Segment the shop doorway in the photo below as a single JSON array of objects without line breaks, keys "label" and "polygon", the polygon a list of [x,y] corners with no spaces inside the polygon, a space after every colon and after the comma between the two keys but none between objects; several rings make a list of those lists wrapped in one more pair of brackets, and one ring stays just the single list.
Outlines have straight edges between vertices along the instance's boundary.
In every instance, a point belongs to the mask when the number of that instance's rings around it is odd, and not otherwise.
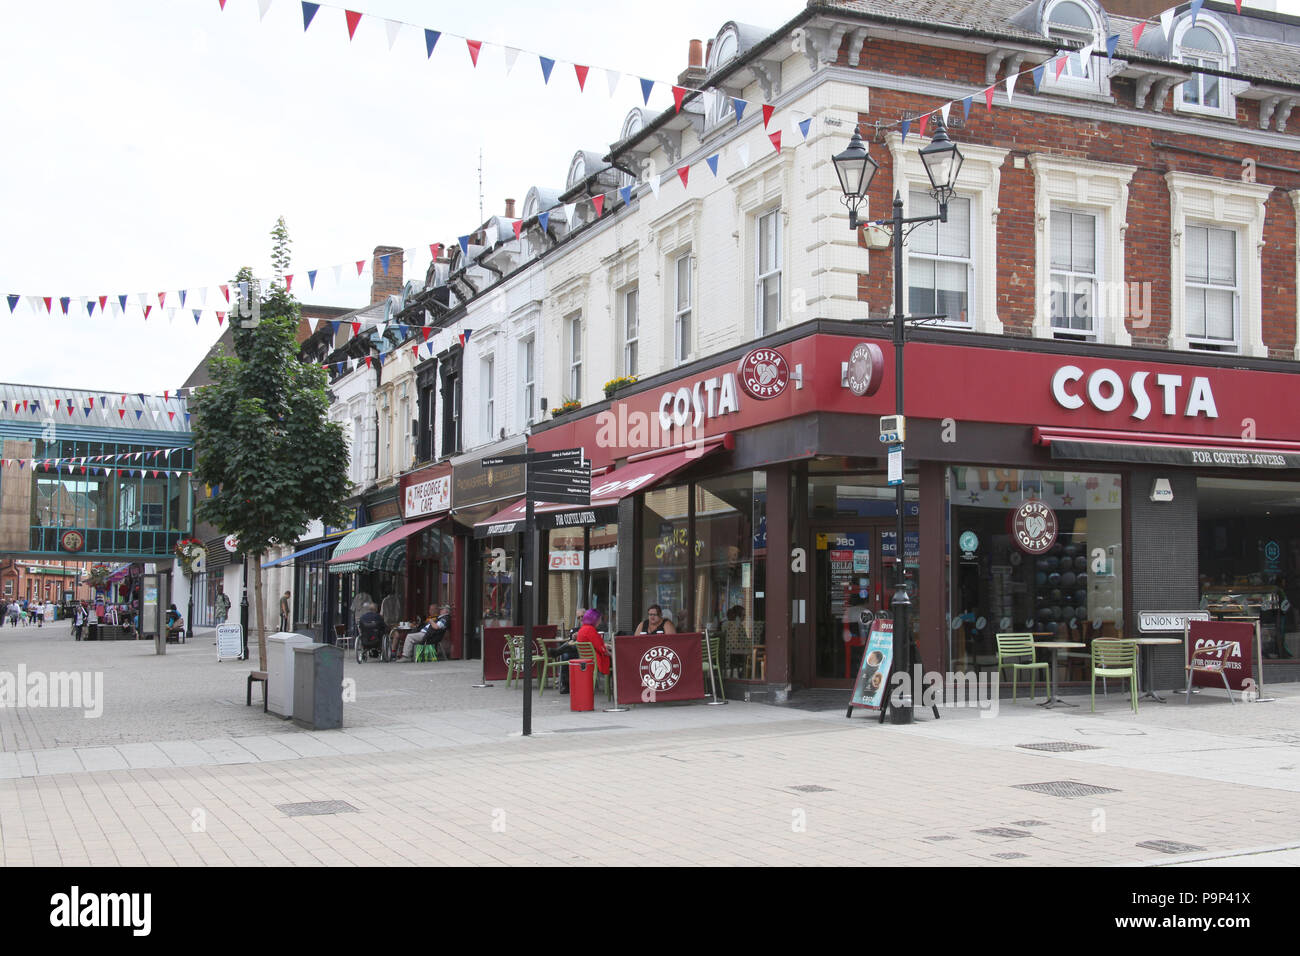
[{"label": "shop doorway", "polygon": [[[813,687],[851,688],[875,617],[888,612],[898,581],[896,527],[893,522],[843,521],[813,525],[814,551],[812,619],[813,634],[811,672]],[[919,550],[919,533],[915,524],[905,526],[906,584],[912,604],[913,629],[920,613],[916,569]]]}]

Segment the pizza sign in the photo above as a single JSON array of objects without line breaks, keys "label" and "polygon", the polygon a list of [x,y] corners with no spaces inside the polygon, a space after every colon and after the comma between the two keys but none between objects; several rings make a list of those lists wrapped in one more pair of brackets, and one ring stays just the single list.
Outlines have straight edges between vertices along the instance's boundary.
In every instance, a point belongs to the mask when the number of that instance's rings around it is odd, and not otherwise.
[{"label": "pizza sign", "polygon": [[1024,552],[1035,555],[1044,554],[1055,544],[1058,533],[1058,522],[1054,510],[1042,500],[1035,499],[1024,502],[1011,516],[1011,532],[1016,545]]},{"label": "pizza sign", "polygon": [[742,389],[751,396],[760,400],[776,398],[784,392],[788,386],[790,377],[788,364],[782,355],[774,349],[754,349],[742,358],[737,368],[737,373]]}]

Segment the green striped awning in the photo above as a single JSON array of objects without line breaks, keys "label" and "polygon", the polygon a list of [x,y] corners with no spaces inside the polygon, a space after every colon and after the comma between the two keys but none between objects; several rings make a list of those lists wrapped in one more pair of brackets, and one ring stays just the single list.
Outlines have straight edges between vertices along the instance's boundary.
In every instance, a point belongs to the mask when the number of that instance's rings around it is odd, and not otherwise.
[{"label": "green striped awning", "polygon": [[368,570],[374,568],[373,555],[367,555],[355,561],[346,561],[349,552],[360,550],[371,541],[401,525],[400,519],[393,519],[352,530],[340,540],[334,552],[334,561],[345,559],[339,563],[331,563],[326,566],[331,573],[348,573],[363,570]]}]

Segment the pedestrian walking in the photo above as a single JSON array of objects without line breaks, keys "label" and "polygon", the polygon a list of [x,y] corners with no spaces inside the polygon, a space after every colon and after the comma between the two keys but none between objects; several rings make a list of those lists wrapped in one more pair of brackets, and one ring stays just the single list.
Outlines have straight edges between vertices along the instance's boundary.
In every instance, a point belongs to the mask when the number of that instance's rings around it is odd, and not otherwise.
[{"label": "pedestrian walking", "polygon": [[292,613],[291,592],[287,589],[282,596],[279,603],[280,622],[279,631],[286,632],[290,630]]},{"label": "pedestrian walking", "polygon": [[224,588],[222,584],[217,584],[217,591],[214,603],[215,607],[215,619],[218,624],[226,623],[231,606],[231,601],[228,595],[224,592]]}]

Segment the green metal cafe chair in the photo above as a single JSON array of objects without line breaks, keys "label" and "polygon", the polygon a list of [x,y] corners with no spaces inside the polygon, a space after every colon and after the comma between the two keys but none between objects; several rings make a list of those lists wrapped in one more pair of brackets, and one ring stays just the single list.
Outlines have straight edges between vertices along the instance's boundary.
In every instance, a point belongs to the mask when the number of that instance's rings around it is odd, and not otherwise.
[{"label": "green metal cafe chair", "polygon": [[996,635],[997,655],[997,672],[1000,678],[1004,667],[1011,666],[1013,678],[1013,703],[1017,698],[1018,675],[1023,670],[1028,670],[1031,678],[1031,700],[1033,699],[1036,680],[1036,672],[1040,669],[1044,672],[1048,700],[1052,699],[1050,664],[1046,661],[1037,661],[1033,635],[1029,633],[1005,633]]},{"label": "green metal cafe chair", "polygon": [[1096,638],[1091,643],[1091,658],[1092,672],[1090,686],[1091,709],[1095,714],[1095,685],[1098,678],[1106,679],[1112,677],[1127,678],[1129,682],[1131,702],[1135,715],[1138,711],[1137,694],[1137,645],[1133,639],[1118,639]]}]

